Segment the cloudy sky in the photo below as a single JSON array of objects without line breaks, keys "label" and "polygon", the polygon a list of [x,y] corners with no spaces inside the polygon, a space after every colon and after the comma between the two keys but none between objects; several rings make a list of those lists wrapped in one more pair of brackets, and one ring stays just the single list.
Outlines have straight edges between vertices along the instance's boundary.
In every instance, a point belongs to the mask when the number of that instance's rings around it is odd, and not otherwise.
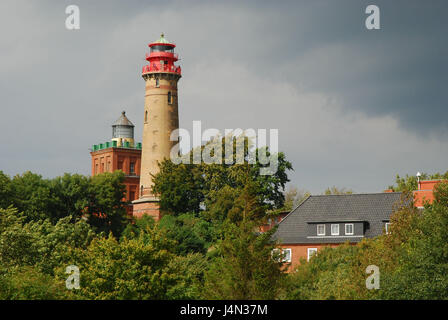
[{"label": "cloudy sky", "polygon": [[[29,1],[5,0],[0,3],[0,109],[0,169],[11,176],[29,170],[53,178],[65,172],[90,174],[90,147],[111,138],[111,125],[124,109],[136,126],[136,138],[140,141],[143,118],[144,86],[141,73],[147,46],[163,32],[168,40],[176,43],[183,75],[179,83],[179,106],[180,126],[190,130],[193,120],[201,120],[203,128],[254,128],[279,129],[279,146],[296,169],[290,175],[292,185],[318,193],[333,185],[352,189],[356,192],[379,192],[393,182],[395,174],[414,174],[418,171],[433,172],[448,170],[448,68],[447,21],[448,1],[343,1]],[[65,29],[66,8],[71,3],[80,7],[81,29],[72,31]],[[365,9],[370,3],[380,7],[381,30],[367,30]]]}]

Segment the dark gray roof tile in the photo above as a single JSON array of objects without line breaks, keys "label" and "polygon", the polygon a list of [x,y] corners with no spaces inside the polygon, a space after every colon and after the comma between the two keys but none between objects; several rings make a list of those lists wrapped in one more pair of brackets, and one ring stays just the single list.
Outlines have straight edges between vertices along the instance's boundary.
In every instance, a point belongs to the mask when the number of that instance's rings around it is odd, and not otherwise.
[{"label": "dark gray roof tile", "polygon": [[398,192],[391,193],[352,194],[342,195],[318,195],[310,196],[292,211],[279,223],[278,228],[273,237],[279,240],[283,243],[342,243],[346,241],[357,242],[363,238],[343,238],[345,237],[319,239],[313,238],[307,238],[307,224],[314,223],[358,221],[365,221],[369,227],[364,234],[364,237],[370,238],[382,234],[384,225],[384,221],[388,221],[394,209],[394,205],[400,204],[402,194]]}]

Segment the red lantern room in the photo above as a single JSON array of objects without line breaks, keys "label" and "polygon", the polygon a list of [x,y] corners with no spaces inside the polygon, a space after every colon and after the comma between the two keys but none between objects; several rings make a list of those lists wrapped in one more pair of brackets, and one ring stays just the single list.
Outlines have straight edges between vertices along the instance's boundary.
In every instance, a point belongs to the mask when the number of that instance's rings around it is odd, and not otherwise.
[{"label": "red lantern room", "polygon": [[146,55],[146,59],[150,64],[143,67],[142,74],[153,73],[173,73],[181,75],[181,66],[175,66],[174,62],[178,60],[178,54],[174,53],[175,44],[169,42],[164,38],[164,34],[162,32],[160,39],[148,45],[150,48],[150,53]]}]

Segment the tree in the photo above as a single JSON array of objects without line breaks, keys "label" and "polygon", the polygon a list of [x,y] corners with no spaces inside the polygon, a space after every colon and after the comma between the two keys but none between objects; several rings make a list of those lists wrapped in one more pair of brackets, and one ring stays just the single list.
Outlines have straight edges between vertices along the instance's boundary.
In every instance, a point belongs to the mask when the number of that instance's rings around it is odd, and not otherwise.
[{"label": "tree", "polygon": [[39,249],[36,243],[37,239],[36,234],[27,232],[24,227],[25,216],[18,213],[17,209],[13,208],[9,208],[7,209],[0,209],[0,259],[1,265],[7,268],[15,266],[33,265],[40,258],[39,253]]},{"label": "tree", "polygon": [[397,245],[399,254],[397,255],[396,268],[390,271],[386,279],[384,288],[378,296],[383,299],[448,299],[448,279],[446,275],[448,271],[448,206],[446,201],[448,194],[448,183],[440,183],[435,190],[435,200],[433,204],[425,209],[420,213],[413,216],[403,232],[398,224],[392,225],[391,234],[392,239],[404,233],[407,239]]},{"label": "tree", "polygon": [[[414,175],[409,176],[407,173],[405,177],[401,177],[397,173],[395,181],[395,185],[391,185],[387,188],[397,192],[411,192],[418,189],[418,181],[416,176]],[[444,179],[447,180],[448,178],[448,171],[443,174],[439,173],[430,174],[426,173],[421,173],[420,180]]]},{"label": "tree", "polygon": [[159,227],[165,231],[168,238],[176,241],[176,245],[174,250],[177,255],[186,255],[189,253],[200,253],[205,254],[212,241],[213,233],[211,223],[197,217],[193,214],[183,214],[179,216],[173,216],[169,215],[163,216],[159,223]]},{"label": "tree", "polygon": [[86,208],[88,214],[86,216],[88,220],[87,221],[99,231],[107,233],[111,232],[118,237],[125,228],[127,221],[127,217],[123,199],[125,194],[125,187],[123,183],[125,178],[123,171],[116,171],[113,173],[104,173],[92,177],[90,183],[88,190],[88,204]]},{"label": "tree", "polygon": [[[409,194],[405,194],[401,204],[396,209],[391,218],[390,232],[371,239],[365,239],[355,245],[347,245],[322,250],[308,262],[302,261],[296,272],[288,276],[288,285],[285,296],[290,299],[444,299],[448,299],[448,279],[446,275],[448,271],[448,208],[446,200],[448,196],[448,183],[440,183],[435,191],[435,202],[421,211],[413,206]],[[380,290],[368,290],[365,285],[366,275],[365,270],[368,265],[376,265],[380,271]]]},{"label": "tree", "polygon": [[28,171],[20,175],[15,175],[11,181],[11,194],[10,192],[11,199],[9,199],[9,205],[13,205],[17,209],[25,214],[27,221],[43,219],[51,217],[52,212],[48,209],[52,207],[57,200],[53,198],[49,181],[45,179],[40,175]]},{"label": "tree", "polygon": [[170,299],[200,299],[202,290],[204,283],[204,273],[206,273],[208,261],[202,254],[196,253],[189,253],[184,256],[177,256],[170,261],[169,268],[175,271],[178,277],[176,283],[168,288],[167,296]]},{"label": "tree", "polygon": [[0,208],[6,209],[10,204],[10,200],[12,197],[11,183],[11,179],[1,171],[0,172]]},{"label": "tree", "polygon": [[90,226],[84,220],[79,220],[73,223],[70,216],[59,220],[56,224],[52,224],[49,219],[43,220],[26,222],[26,217],[13,208],[0,209],[0,264],[6,268],[10,268],[26,266],[31,266],[36,267],[39,271],[53,276],[53,269],[57,266],[64,264],[71,258],[67,255],[69,247],[85,249],[96,235]]},{"label": "tree", "polygon": [[127,222],[123,199],[125,195],[124,175],[120,170],[113,173],[105,173],[92,177],[88,177],[76,174],[71,175],[66,173],[61,177],[57,177],[53,179],[44,179],[39,175],[27,171],[21,175],[17,175],[12,179],[0,172],[0,208],[14,207],[23,213],[26,222],[49,219],[53,223],[64,217],[71,216],[73,222],[81,218],[85,219],[100,232],[103,231],[107,232],[111,231],[118,236]]},{"label": "tree", "polygon": [[331,187],[328,187],[324,192],[325,195],[338,195],[349,194],[353,194],[353,190],[344,188],[339,188],[335,186]]},{"label": "tree", "polygon": [[[149,227],[146,231],[141,233],[137,239],[128,239],[124,237],[121,241],[117,241],[111,234],[106,238],[94,239],[86,250],[73,249],[71,264],[78,266],[80,270],[81,288],[74,293],[78,296],[83,298],[100,300],[109,299],[170,299],[169,290],[183,280],[182,275],[177,273],[173,268],[172,260],[177,257],[171,251],[175,243],[167,238],[162,230],[155,225]],[[65,277],[63,269],[58,269],[59,278]],[[185,298],[177,292],[175,298]]]},{"label": "tree", "polygon": [[228,219],[224,222],[222,230],[223,238],[216,244],[216,256],[212,261],[205,278],[203,297],[209,299],[274,299],[279,295],[283,282],[283,262],[273,253],[276,246],[271,240],[273,230],[263,234],[256,233],[257,227],[261,224],[260,219],[265,208],[264,204],[260,203],[256,196],[254,183],[247,178],[247,184],[231,210]]},{"label": "tree", "polygon": [[54,223],[61,218],[68,216],[72,216],[75,220],[84,216],[90,201],[89,189],[92,181],[90,177],[77,174],[71,174],[65,173],[63,176],[54,178],[49,181],[49,185],[52,197],[55,201],[48,207],[46,209],[50,219]]},{"label": "tree", "polygon": [[55,278],[39,271],[35,268],[27,266],[29,267],[19,267],[8,271],[0,270],[0,300],[50,300],[73,299],[74,297],[65,287],[65,283],[62,281],[55,280]]},{"label": "tree", "polygon": [[310,192],[304,190],[300,190],[296,187],[294,186],[290,186],[285,192],[285,197],[284,210],[286,211],[290,211],[296,207],[297,206],[310,195]]},{"label": "tree", "polygon": [[153,217],[145,214],[141,217],[132,221],[132,223],[129,223],[124,230],[121,235],[121,239],[127,238],[128,239],[138,239],[140,235],[145,233],[147,230],[151,230],[154,226],[155,225],[155,221]]},{"label": "tree", "polygon": [[160,206],[162,211],[171,214],[176,214],[188,212],[193,212],[198,213],[200,210],[200,205],[204,199],[204,178],[199,167],[193,164],[182,164],[176,165],[169,160],[165,160],[160,165],[160,173],[154,176],[154,187],[153,192],[161,195],[160,200]]},{"label": "tree", "polygon": [[[223,138],[216,143],[221,143],[224,150],[226,143],[233,143],[232,164],[225,164],[226,155],[223,151],[221,163],[179,164],[173,164],[170,160],[166,160],[160,164],[160,172],[154,176],[153,192],[160,195],[162,210],[167,213],[177,215],[188,212],[194,212],[211,219],[223,220],[231,203],[233,203],[244,188],[246,167],[251,156],[249,152],[249,142],[244,144],[244,152],[241,163],[235,163],[237,156],[237,139]],[[270,175],[260,175],[260,169],[264,167],[257,154],[254,163],[249,163],[249,169],[251,180],[257,187],[257,197],[271,209],[277,209],[283,207],[284,199],[283,191],[288,180],[287,171],[292,169],[291,163],[286,160],[283,153],[277,153],[277,170]],[[195,152],[193,150],[184,157],[192,162]],[[217,142],[210,142],[206,145],[201,147],[202,152],[211,143]],[[271,156],[268,150],[264,148],[267,157]],[[224,198],[220,196],[223,193],[227,194]]]},{"label": "tree", "polygon": [[448,183],[444,181],[444,183],[437,184],[434,189],[435,205],[435,206],[442,207],[448,207]]},{"label": "tree", "polygon": [[361,297],[356,294],[356,289],[359,285],[359,279],[355,279],[352,272],[357,262],[356,260],[358,248],[359,247],[347,244],[333,248],[324,248],[308,262],[302,259],[300,266],[296,268],[296,272],[288,275],[286,290],[285,299],[300,300],[307,300],[350,299],[360,299]]}]

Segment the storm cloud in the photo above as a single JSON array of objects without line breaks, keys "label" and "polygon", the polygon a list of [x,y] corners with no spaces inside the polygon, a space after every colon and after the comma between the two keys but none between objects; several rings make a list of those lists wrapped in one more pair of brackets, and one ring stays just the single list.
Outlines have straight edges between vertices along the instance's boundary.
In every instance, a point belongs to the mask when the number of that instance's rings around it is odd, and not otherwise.
[{"label": "storm cloud", "polygon": [[[0,169],[11,176],[29,169],[50,178],[67,172],[90,174],[90,145],[110,140],[111,125],[123,109],[136,126],[136,139],[140,140],[142,127],[144,84],[140,74],[148,44],[164,32],[167,39],[176,43],[183,75],[179,83],[179,105],[180,127],[191,129],[193,120],[201,120],[204,128],[279,128],[279,146],[296,169],[290,175],[292,184],[318,193],[333,185],[350,188],[358,192],[379,192],[393,182],[395,174],[446,171],[448,154],[447,62],[448,54],[446,37],[448,4],[444,1],[330,1],[112,1],[2,1],[0,5],[1,57]],[[81,30],[65,29],[65,7],[71,4],[79,5],[81,15]],[[367,30],[365,9],[370,3],[380,7],[381,30]]]}]

